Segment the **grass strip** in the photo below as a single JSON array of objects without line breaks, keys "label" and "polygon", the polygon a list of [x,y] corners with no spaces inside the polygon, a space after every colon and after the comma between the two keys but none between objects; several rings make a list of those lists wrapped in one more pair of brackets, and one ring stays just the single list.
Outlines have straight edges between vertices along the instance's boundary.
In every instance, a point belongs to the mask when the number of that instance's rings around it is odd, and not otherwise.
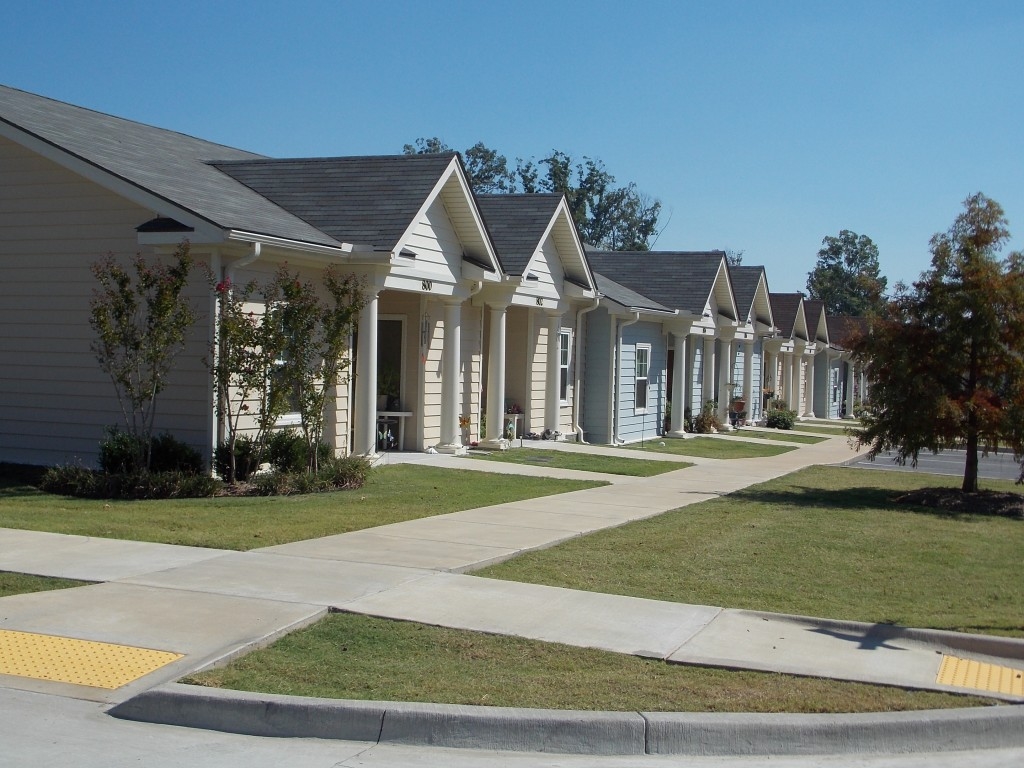
[{"label": "grass strip", "polygon": [[735,432],[726,433],[722,437],[731,438],[755,438],[778,441],[806,444],[814,444],[822,442],[828,439],[827,437],[820,437],[808,435],[802,435],[783,430],[754,429],[745,427],[740,429]]},{"label": "grass strip", "polygon": [[[960,478],[831,467],[813,467],[714,500],[696,504],[660,516],[585,536],[542,551],[529,553],[479,572],[488,577],[672,601],[911,626],[1024,637],[1024,581],[1020,577],[1020,556],[1024,549],[1024,520],[990,515],[966,515],[895,501],[901,494],[922,487],[959,487]],[[1020,487],[1008,481],[984,481],[987,488],[1020,493]]]},{"label": "grass strip", "polygon": [[654,453],[665,453],[706,458],[729,459],[768,457],[795,450],[795,446],[778,446],[720,439],[716,437],[696,437],[685,439],[663,438],[641,444],[634,443],[621,446],[629,449]]},{"label": "grass strip", "polygon": [[837,427],[797,424],[794,428],[801,432],[807,432],[832,436],[843,436],[847,435],[847,429],[858,426],[859,422],[850,422],[850,427]]},{"label": "grass strip", "polygon": [[741,672],[684,666],[620,654],[511,637],[456,630],[341,613],[332,615],[222,668],[187,677],[184,681],[201,685],[280,694],[336,698],[607,711],[828,712],[872,712],[973,706],[992,703],[982,698],[756,672]]},{"label": "grass strip", "polygon": [[237,550],[241,550],[315,538],[478,507],[550,495],[598,486],[600,482],[505,475],[413,465],[393,465],[372,470],[366,486],[357,490],[284,497],[226,497],[145,501],[107,501],[70,498],[46,494],[14,478],[0,483],[0,527]]},{"label": "grass strip", "polygon": [[488,461],[492,461],[621,475],[644,477],[653,476],[691,466],[689,462],[663,461],[651,459],[634,459],[588,453],[580,451],[564,451],[549,449],[521,448],[510,448],[509,450],[486,453],[471,450],[468,455],[473,458]]},{"label": "grass strip", "polygon": [[0,571],[0,597],[6,597],[14,595],[69,588],[88,585],[88,582],[60,578],[39,576],[5,571]]}]

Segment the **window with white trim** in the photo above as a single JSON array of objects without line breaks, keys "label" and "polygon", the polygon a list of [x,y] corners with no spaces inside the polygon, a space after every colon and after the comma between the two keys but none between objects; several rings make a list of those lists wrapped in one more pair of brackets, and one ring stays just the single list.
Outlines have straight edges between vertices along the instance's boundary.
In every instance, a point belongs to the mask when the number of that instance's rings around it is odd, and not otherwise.
[{"label": "window with white trim", "polygon": [[637,344],[635,351],[635,411],[646,411],[648,406],[649,376],[649,371],[651,348],[650,344]]},{"label": "window with white trim", "polygon": [[569,373],[571,358],[571,344],[572,332],[568,329],[562,329],[559,333],[558,341],[559,389],[559,396],[560,400],[563,404],[568,402]]}]

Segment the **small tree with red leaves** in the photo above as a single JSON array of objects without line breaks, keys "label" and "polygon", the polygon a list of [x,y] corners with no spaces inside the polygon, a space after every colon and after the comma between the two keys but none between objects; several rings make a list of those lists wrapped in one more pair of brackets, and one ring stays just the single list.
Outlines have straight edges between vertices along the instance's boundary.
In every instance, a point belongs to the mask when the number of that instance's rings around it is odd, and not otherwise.
[{"label": "small tree with red leaves", "polygon": [[936,234],[931,241],[932,265],[910,289],[901,285],[856,348],[856,354],[868,364],[869,402],[855,436],[858,446],[868,446],[868,458],[893,450],[897,464],[916,463],[920,452],[959,448],[967,450],[962,491],[978,491],[978,456],[989,450],[1009,449],[1018,462],[1024,457],[1024,256],[1016,252],[1003,259],[997,255],[1009,237],[1006,219],[999,204],[979,193],[964,201],[964,209],[947,233]]}]

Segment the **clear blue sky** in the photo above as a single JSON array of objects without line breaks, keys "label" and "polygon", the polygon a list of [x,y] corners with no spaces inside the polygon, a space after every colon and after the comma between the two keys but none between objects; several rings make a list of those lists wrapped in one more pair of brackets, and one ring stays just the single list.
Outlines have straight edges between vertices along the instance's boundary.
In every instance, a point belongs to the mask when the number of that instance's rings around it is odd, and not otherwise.
[{"label": "clear blue sky", "polygon": [[948,229],[966,196],[981,191],[1004,205],[1017,248],[1024,240],[1024,3],[1018,1],[820,2],[745,1],[607,2],[486,2],[347,0],[119,2],[104,0],[6,0],[0,34],[0,83],[275,157],[396,153],[418,137],[437,135],[458,150],[480,141],[510,157],[541,157],[553,149],[601,159],[612,174],[662,202],[664,228],[656,248],[745,250],[744,264],[765,264],[773,291],[802,290],[823,237],[847,228],[874,238],[889,282],[913,280],[928,264],[930,235]]}]

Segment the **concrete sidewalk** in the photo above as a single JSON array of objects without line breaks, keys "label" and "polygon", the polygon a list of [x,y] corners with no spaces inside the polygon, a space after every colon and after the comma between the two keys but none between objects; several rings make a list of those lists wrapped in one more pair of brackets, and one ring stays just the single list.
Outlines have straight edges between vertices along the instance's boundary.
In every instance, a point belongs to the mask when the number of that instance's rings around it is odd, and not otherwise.
[{"label": "concrete sidewalk", "polygon": [[[944,655],[1009,667],[1024,667],[1024,642],[891,628],[681,604],[477,578],[462,572],[594,531],[623,524],[720,495],[814,464],[845,462],[852,453],[842,437],[769,458],[725,460],[679,458],[697,465],[648,478],[619,478],[611,485],[555,496],[493,506],[247,552],[233,552],[0,529],[0,569],[108,582],[82,588],[17,596],[0,600],[0,628],[179,652],[183,658],[115,690],[1,675],[0,685],[116,704],[188,672],[221,662],[316,619],[332,609],[538,639],[688,663],[772,671],[963,692],[936,679]],[[500,467],[559,477],[577,477],[580,472],[434,456],[393,454],[390,458],[488,472]],[[552,450],[584,450],[639,458],[633,450],[547,443]]]}]

